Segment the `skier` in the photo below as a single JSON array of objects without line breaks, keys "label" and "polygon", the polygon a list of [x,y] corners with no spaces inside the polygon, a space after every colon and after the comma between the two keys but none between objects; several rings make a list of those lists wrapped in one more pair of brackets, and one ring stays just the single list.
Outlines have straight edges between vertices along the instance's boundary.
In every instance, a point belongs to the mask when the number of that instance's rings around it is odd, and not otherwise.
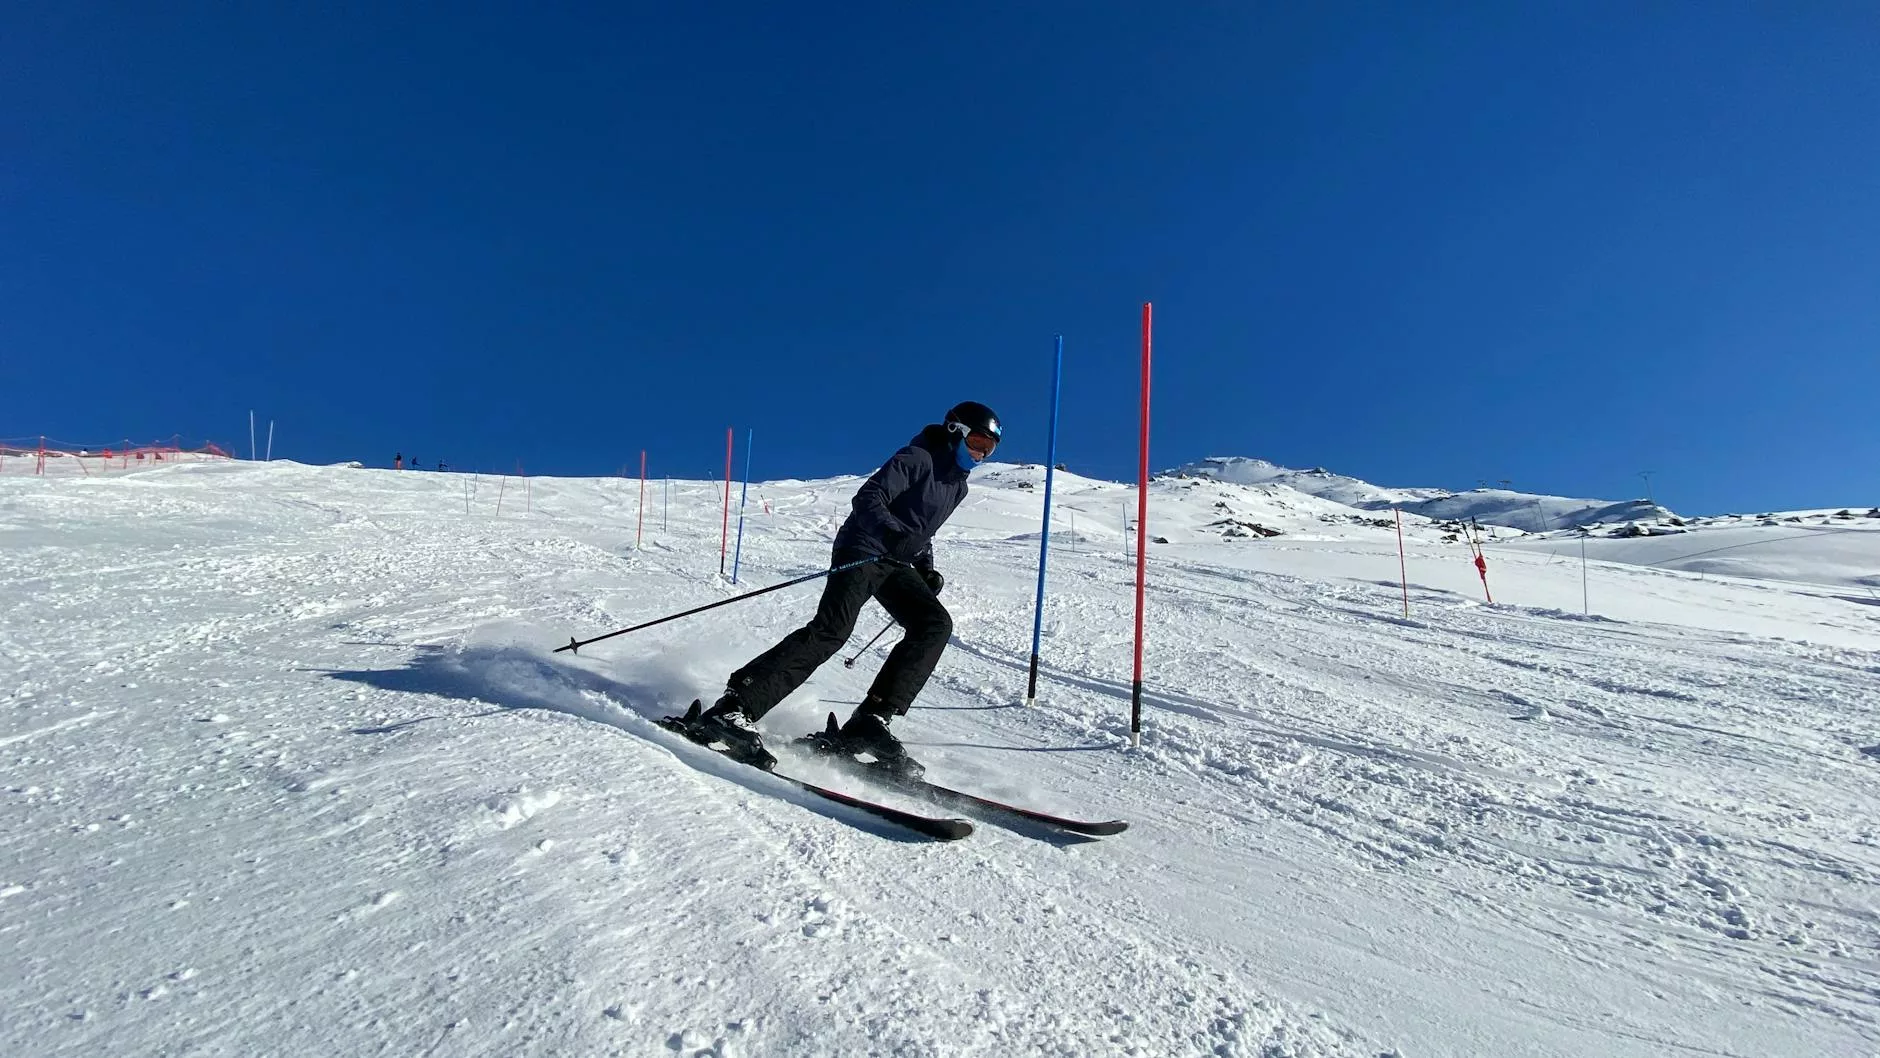
[{"label": "skier", "polygon": [[936,597],[945,580],[933,565],[932,537],[966,496],[968,472],[992,453],[1001,439],[1000,421],[988,406],[968,400],[950,409],[941,424],[930,424],[881,467],[855,494],[851,511],[834,541],[832,567],[865,563],[830,575],[813,619],[730,675],[724,695],[697,719],[693,732],[703,740],[722,742],[733,755],[767,770],[777,762],[764,746],[755,724],[844,646],[866,601],[876,599],[905,632],[856,710],[836,732],[807,740],[827,751],[872,755],[878,765],[904,778],[918,778],[923,770],[888,728],[894,718],[905,714],[929,677],[949,640],[953,622]]}]

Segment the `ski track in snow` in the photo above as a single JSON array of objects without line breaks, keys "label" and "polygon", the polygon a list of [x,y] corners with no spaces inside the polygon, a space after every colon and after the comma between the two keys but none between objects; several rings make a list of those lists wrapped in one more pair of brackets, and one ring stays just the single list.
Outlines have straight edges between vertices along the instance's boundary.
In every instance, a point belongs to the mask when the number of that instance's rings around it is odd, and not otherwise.
[{"label": "ski track in snow", "polygon": [[[931,845],[697,748],[653,725],[809,614],[808,585],[561,656],[549,647],[820,569],[854,480],[755,486],[737,588],[718,578],[718,488],[675,481],[671,527],[632,549],[637,482],[532,478],[528,512],[491,477],[241,464],[169,467],[87,482],[0,476],[2,658],[11,672],[0,705],[0,1054],[1190,1055],[1854,1055],[1880,1053],[1880,781],[1859,748],[1880,741],[1880,625],[1866,608],[1811,592],[1618,566],[1600,569],[1600,617],[1579,615],[1580,571],[1548,556],[1491,553],[1499,605],[1483,605],[1467,559],[1429,535],[1413,539],[1411,617],[1403,617],[1394,535],[1361,527],[1322,531],[1316,499],[1261,516],[1310,518],[1317,539],[1175,544],[1151,551],[1149,659],[1141,749],[1128,746],[1131,569],[1104,517],[1130,490],[1064,477],[1058,494],[1092,544],[1053,551],[1040,708],[1024,710],[1038,513],[1035,470],[990,470],[938,547],[956,640],[903,733],[937,781],[1083,817],[1131,819],[1124,836],[1054,843],[985,823],[965,842]],[[781,741],[852,707],[895,638],[892,634],[851,671],[835,661],[763,723]],[[1222,495],[1175,485],[1158,496],[1151,523],[1206,524]],[[791,774],[851,789],[855,783],[785,758]],[[882,626],[869,607],[850,650]]]}]

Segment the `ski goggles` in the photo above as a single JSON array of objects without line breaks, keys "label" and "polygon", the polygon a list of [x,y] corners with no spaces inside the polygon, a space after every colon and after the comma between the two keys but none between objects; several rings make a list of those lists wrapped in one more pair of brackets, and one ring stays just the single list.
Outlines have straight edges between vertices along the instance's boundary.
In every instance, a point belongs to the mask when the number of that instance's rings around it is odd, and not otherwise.
[{"label": "ski goggles", "polygon": [[990,456],[999,444],[999,438],[993,434],[970,429],[963,424],[958,422],[949,424],[949,430],[963,437],[963,442],[975,460],[982,461]]}]

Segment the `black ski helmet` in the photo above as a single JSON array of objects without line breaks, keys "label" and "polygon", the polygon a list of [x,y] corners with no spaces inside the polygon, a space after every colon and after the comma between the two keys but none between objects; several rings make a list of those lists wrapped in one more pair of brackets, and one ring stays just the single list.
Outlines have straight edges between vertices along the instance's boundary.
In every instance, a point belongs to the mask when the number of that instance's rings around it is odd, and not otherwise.
[{"label": "black ski helmet", "polygon": [[973,401],[965,401],[956,405],[947,412],[943,424],[963,442],[968,433],[980,433],[991,437],[997,443],[1002,437],[1001,424],[996,414],[986,405]]}]

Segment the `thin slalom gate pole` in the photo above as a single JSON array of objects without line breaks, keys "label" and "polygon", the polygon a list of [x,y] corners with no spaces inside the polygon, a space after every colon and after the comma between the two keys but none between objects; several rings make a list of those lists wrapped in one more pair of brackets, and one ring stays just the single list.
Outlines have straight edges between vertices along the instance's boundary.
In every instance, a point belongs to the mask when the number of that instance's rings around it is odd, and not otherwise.
[{"label": "thin slalom gate pole", "polygon": [[1147,518],[1149,481],[1149,451],[1152,305],[1145,301],[1142,312],[1141,421],[1139,449],[1139,484],[1136,559],[1137,566],[1134,662],[1131,716],[1131,747],[1140,747],[1146,561]]},{"label": "thin slalom gate pole", "polygon": [[1492,594],[1489,589],[1485,553],[1479,538],[1480,526],[1472,516],[1467,535],[1473,556],[1473,562],[1484,587],[1485,599],[1489,604],[1493,604]]},{"label": "thin slalom gate pole", "polygon": [[1404,549],[1403,528],[1401,509],[1395,510],[1397,532],[1400,555],[1400,576],[1403,587],[1403,603],[1404,615],[1407,619],[1410,615],[1409,599],[1407,585],[1407,566]]},{"label": "thin slalom gate pole", "polygon": [[668,474],[664,480],[661,529],[662,534],[668,532],[668,520],[671,491],[671,478]]},{"label": "thin slalom gate pole", "polygon": [[729,530],[730,490],[734,440],[732,427],[727,427],[726,439],[727,443],[724,479],[724,511],[721,532],[721,560],[720,575],[724,577],[726,570],[726,563],[729,553]]},{"label": "thin slalom gate pole", "polygon": [[735,586],[738,582],[741,557],[741,545],[745,521],[745,514],[748,498],[748,489],[751,472],[751,460],[754,438],[754,428],[747,428],[746,465],[740,495],[737,540],[733,558],[732,582]]},{"label": "thin slalom gate pole", "polygon": [[640,461],[640,482],[638,512],[638,523],[636,529],[636,549],[641,548],[644,523],[646,484],[646,475],[647,455],[646,451],[642,449]]},{"label": "thin slalom gate pole", "polygon": [[1063,349],[1063,336],[1057,335],[1055,345],[1047,465],[1045,483],[1038,578],[1034,619],[1034,629],[1027,691],[1025,706],[1035,706],[1041,642],[1042,618],[1050,537],[1051,512],[1055,466]]}]

